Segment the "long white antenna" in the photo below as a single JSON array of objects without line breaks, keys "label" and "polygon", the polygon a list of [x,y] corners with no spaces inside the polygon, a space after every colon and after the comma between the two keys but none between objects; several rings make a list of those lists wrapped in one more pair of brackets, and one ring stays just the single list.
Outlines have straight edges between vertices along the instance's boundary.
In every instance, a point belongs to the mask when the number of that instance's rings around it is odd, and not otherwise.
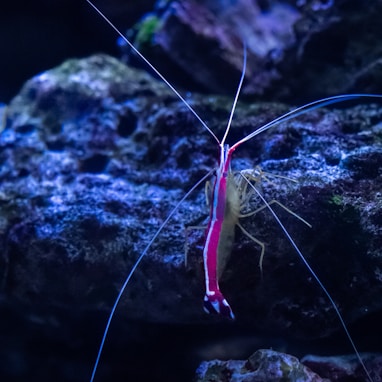
[{"label": "long white antenna", "polygon": [[245,41],[243,44],[243,64],[242,71],[239,83],[234,100],[230,115],[225,132],[225,133],[220,143],[220,146],[223,147],[231,126],[233,117],[236,109],[236,107],[238,100],[242,87],[245,76],[247,59],[247,47]]},{"label": "long white antenna", "polygon": [[325,98],[315,101],[309,103],[292,110],[286,113],[266,124],[262,126],[237,142],[231,147],[236,148],[243,143],[249,140],[272,127],[273,127],[282,122],[285,122],[291,119],[307,113],[316,109],[333,104],[355,99],[360,98],[382,98],[382,95],[374,94],[356,94],[340,95]]},{"label": "long white antenna", "polygon": [[101,10],[94,5],[90,0],[86,0],[98,14],[102,17],[131,48],[155,73],[157,75],[161,78],[164,82],[178,97],[192,113],[215,140],[219,144],[220,144],[219,140],[214,133],[201,118],[197,113],[191,106],[177,90],[169,82],[143,55],[119,30],[101,11]]}]

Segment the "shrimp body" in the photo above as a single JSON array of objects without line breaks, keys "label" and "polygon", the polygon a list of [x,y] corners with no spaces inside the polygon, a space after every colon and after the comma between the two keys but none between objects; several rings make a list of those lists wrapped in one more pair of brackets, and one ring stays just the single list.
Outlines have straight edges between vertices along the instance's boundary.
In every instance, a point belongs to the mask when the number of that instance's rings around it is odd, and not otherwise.
[{"label": "shrimp body", "polygon": [[[213,190],[213,195],[206,240],[203,253],[205,275],[206,291],[204,299],[204,310],[208,313],[217,313],[227,317],[234,318],[232,310],[219,288],[219,279],[229,258],[234,237],[234,229],[237,222],[238,216],[237,212],[240,207],[239,197],[233,182],[233,176],[230,168],[230,164],[232,152],[229,149],[228,145],[224,145],[221,149],[221,155],[219,168],[217,172]],[[229,194],[230,199],[226,198]]]}]

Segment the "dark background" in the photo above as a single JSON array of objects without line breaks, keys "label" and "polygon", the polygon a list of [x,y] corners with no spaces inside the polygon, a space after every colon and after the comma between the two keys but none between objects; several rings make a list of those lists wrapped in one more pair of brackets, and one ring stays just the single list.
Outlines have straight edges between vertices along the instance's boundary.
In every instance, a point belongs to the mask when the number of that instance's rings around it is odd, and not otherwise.
[{"label": "dark background", "polygon": [[[24,82],[32,76],[58,65],[68,58],[83,57],[101,51],[118,56],[117,35],[96,13],[85,0],[36,0],[32,1],[22,0],[14,0],[1,5],[0,14],[0,80],[0,103],[8,103],[10,99],[16,95]],[[153,8],[153,0],[130,1],[112,0],[107,1],[102,0],[95,3],[123,30],[134,24],[146,12]]]}]

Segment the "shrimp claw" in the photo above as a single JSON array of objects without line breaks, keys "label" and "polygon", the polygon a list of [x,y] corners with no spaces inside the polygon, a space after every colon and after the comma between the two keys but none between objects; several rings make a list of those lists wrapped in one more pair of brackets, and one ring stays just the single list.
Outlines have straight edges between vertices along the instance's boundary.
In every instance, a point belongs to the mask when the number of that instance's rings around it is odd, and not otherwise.
[{"label": "shrimp claw", "polygon": [[229,304],[220,291],[215,291],[213,292],[209,292],[205,294],[204,301],[204,312],[211,314],[218,314],[231,319],[236,319]]}]

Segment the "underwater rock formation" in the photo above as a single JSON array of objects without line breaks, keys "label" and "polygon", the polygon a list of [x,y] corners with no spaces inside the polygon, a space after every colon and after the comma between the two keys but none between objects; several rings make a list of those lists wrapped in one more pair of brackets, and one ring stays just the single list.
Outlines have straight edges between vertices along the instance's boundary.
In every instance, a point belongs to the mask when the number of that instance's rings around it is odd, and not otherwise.
[{"label": "underwater rock formation", "polygon": [[[304,382],[323,382],[336,381],[340,382],[365,380],[365,376],[357,358],[353,356],[322,357],[316,356],[306,356],[300,361],[291,355],[267,349],[259,349],[246,360],[231,360],[225,361],[217,360],[205,361],[201,363],[196,372],[195,382],[219,382],[223,381],[230,382],[269,382],[295,382],[299,381]],[[363,354],[362,357],[372,377],[377,381],[382,374],[381,365],[382,360],[381,355]]]},{"label": "underwater rock formation", "polygon": [[240,75],[244,40],[248,49],[248,68],[244,94],[261,97],[261,99],[294,102],[348,92],[381,92],[382,83],[381,70],[381,51],[379,42],[382,38],[379,18],[382,8],[381,1],[370,2],[366,7],[362,2],[349,0],[265,1],[254,1],[242,0],[231,2],[218,2],[188,0],[166,2],[158,1],[154,12],[147,16],[137,25],[135,42],[172,82],[182,84],[185,88],[203,90],[208,93],[213,92],[233,94],[236,84],[234,79]]},{"label": "underwater rock formation", "polygon": [[[359,361],[354,355],[342,356],[332,356],[328,357],[308,355],[301,359],[302,363],[310,368],[320,375],[333,381],[345,382],[348,381],[354,381],[358,380],[361,381],[365,379],[365,375],[359,363]],[[362,358],[369,372],[372,379],[378,381],[382,375],[382,354],[370,354],[366,353],[362,354]]]},{"label": "underwater rock formation", "polygon": [[[4,295],[32,305],[52,305],[74,309],[109,309],[127,273],[175,204],[192,185],[216,165],[217,147],[180,102],[160,83],[143,73],[129,68],[109,57],[101,55],[82,60],[72,60],[29,81],[8,107],[6,128],[1,134],[1,239],[2,288]],[[380,196],[382,152],[380,143],[382,110],[377,106],[361,104],[344,110],[316,110],[260,135],[239,149],[233,160],[234,170],[261,166],[264,171],[296,179],[297,183],[269,175],[270,182],[263,181],[262,189],[267,200],[276,199],[312,224],[310,229],[283,209],[274,207],[309,262],[333,296],[346,320],[350,322],[381,309],[380,295],[382,287]],[[270,214],[263,211],[241,223],[266,246],[262,278],[258,266],[260,247],[238,232],[231,260],[222,280],[222,287],[239,321],[262,330],[280,331],[299,338],[318,338],[339,329],[339,323],[332,307]],[[203,229],[187,234],[188,266],[184,266],[185,227],[205,224],[208,212],[202,190],[193,194],[183,204],[155,242],[135,274],[121,301],[119,310],[129,318],[167,323],[210,322],[220,318],[205,316],[202,307],[203,286],[202,259]],[[285,105],[273,103],[239,103],[230,136],[231,143],[289,109]],[[208,122],[211,129],[221,137],[232,101],[223,97],[202,97],[194,95],[188,100]],[[253,198],[250,209],[262,204]]]},{"label": "underwater rock formation", "polygon": [[297,358],[284,353],[277,352],[272,350],[261,349],[252,354],[246,361],[240,360],[235,360],[223,361],[215,360],[203,362],[196,371],[195,382],[220,382],[222,381],[231,382],[295,382],[299,381],[304,382],[328,382],[331,380],[322,378],[301,363]]}]

